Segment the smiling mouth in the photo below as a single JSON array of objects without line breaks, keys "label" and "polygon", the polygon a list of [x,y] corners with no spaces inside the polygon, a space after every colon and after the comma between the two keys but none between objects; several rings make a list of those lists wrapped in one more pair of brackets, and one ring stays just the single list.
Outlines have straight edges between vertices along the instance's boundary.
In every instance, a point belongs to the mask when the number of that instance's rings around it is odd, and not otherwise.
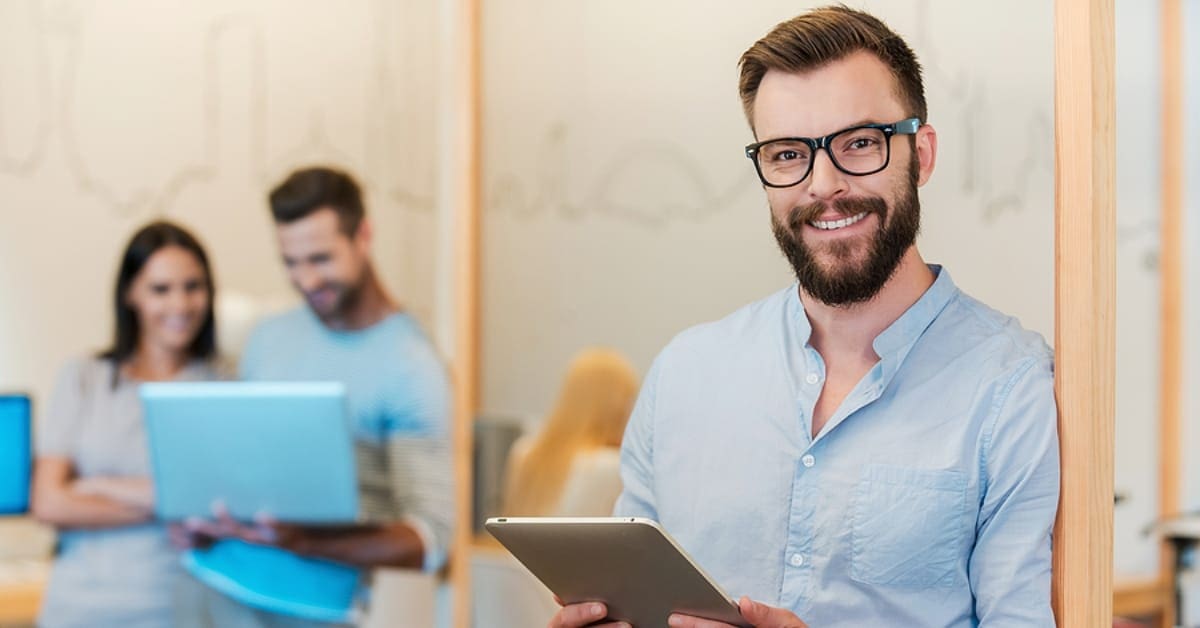
[{"label": "smiling mouth", "polygon": [[870,212],[863,212],[854,216],[832,221],[813,220],[808,222],[808,224],[818,229],[825,230],[834,230],[846,227],[854,224],[862,220],[868,216]]}]

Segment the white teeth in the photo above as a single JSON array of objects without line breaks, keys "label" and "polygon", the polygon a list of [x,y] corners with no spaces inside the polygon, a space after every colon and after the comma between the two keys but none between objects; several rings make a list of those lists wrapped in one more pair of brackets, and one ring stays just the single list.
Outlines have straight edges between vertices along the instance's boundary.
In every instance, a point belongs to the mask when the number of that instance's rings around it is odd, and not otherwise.
[{"label": "white teeth", "polygon": [[827,230],[832,230],[842,228],[856,223],[865,218],[869,212],[864,212],[854,216],[833,221],[827,221],[813,220],[808,223],[818,229]]}]

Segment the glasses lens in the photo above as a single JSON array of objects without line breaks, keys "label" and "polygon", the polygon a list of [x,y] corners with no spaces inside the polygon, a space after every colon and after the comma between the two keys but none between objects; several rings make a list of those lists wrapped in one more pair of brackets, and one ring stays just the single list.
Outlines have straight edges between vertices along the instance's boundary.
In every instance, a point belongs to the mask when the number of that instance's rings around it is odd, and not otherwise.
[{"label": "glasses lens", "polygon": [[862,129],[851,129],[837,135],[830,143],[830,153],[839,167],[850,174],[866,174],[881,170],[887,161],[889,148],[886,135],[880,129],[864,128]]},{"label": "glasses lens", "polygon": [[762,175],[766,182],[772,185],[788,186],[797,183],[808,173],[812,158],[812,149],[805,143],[793,140],[784,139],[770,142],[761,146],[758,151],[757,158]]}]

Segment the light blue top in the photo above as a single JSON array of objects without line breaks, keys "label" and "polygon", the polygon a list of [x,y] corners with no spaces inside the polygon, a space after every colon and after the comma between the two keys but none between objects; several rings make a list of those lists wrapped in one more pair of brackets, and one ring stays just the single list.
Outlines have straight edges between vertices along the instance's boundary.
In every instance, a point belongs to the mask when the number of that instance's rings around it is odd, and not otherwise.
[{"label": "light blue top", "polygon": [[[394,314],[364,330],[338,331],[327,328],[304,306],[260,323],[250,337],[240,364],[241,379],[263,381],[334,381],[344,383],[356,441],[360,509],[364,520],[378,522],[405,520],[415,528],[425,544],[425,570],[437,570],[445,561],[454,518],[452,463],[450,455],[448,374],[439,356],[415,320],[403,313]],[[189,552],[183,564],[203,582],[249,605],[277,613],[325,621],[354,621],[355,599],[361,584],[359,571],[349,566],[297,556],[272,548],[226,540],[210,550]]]},{"label": "light blue top", "polygon": [[788,608],[812,626],[998,627],[1051,626],[1051,535],[1060,487],[1052,354],[1040,336],[959,291],[946,271],[931,265],[937,277],[930,289],[873,342],[880,360],[845,399],[815,439],[811,435],[811,417],[826,376],[823,359],[809,343],[811,328],[795,285],[720,320],[684,331],[659,355],[648,376],[626,432],[622,455],[623,492],[615,514],[656,518],[728,593]]}]

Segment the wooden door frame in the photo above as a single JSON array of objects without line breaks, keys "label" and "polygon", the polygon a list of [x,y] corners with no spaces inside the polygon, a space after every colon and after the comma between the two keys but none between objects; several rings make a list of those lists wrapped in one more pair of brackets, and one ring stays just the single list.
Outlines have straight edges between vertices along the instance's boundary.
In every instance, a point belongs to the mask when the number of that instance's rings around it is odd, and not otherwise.
[{"label": "wooden door frame", "polygon": [[1113,476],[1115,339],[1115,194],[1114,0],[1055,0],[1055,308],[1056,394],[1058,403],[1062,478],[1059,511],[1054,533],[1053,600],[1058,626],[1065,628],[1095,628],[1112,624]]},{"label": "wooden door frame", "polygon": [[[1184,363],[1183,304],[1183,204],[1184,136],[1183,104],[1184,96],[1183,40],[1184,18],[1180,0],[1160,0],[1161,66],[1161,194],[1159,276],[1160,280],[1159,383],[1159,518],[1167,518],[1180,514],[1182,461],[1182,387]],[[1164,540],[1160,548],[1159,578],[1165,588],[1174,594],[1174,549]],[[1162,626],[1172,626],[1176,623],[1173,595],[1169,595],[1162,622]]]}]

